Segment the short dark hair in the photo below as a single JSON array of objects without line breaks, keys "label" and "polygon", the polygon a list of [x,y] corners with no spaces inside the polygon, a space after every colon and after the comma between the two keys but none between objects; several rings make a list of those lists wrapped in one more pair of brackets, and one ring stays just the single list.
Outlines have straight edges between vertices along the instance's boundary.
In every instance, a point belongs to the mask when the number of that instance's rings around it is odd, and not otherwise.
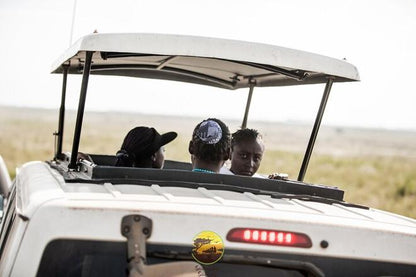
[{"label": "short dark hair", "polygon": [[236,132],[232,134],[231,143],[231,150],[237,144],[243,141],[246,141],[255,140],[258,138],[262,139],[262,137],[260,133],[256,130],[254,129],[244,128],[246,129],[240,129],[236,131]]},{"label": "short dark hair", "polygon": [[[231,143],[231,137],[229,129],[225,123],[218,119],[214,118],[209,118],[197,124],[193,132],[192,137],[193,153],[191,153],[201,160],[212,161],[218,161],[225,160],[229,158]],[[198,133],[202,124],[209,121],[214,121],[220,126],[222,134],[218,142],[214,143],[208,143],[201,138]]]}]

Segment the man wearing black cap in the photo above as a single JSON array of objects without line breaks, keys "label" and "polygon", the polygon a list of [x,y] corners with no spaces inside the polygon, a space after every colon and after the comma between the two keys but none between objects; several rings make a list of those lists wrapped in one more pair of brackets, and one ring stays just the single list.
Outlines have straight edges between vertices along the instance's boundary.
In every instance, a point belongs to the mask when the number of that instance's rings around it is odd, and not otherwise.
[{"label": "man wearing black cap", "polygon": [[154,168],[163,168],[164,162],[164,150],[163,146],[172,141],[177,137],[177,132],[169,132],[161,135],[153,128],[141,126],[140,127],[136,127],[129,131],[124,140],[120,150],[116,153],[116,166],[131,167]]},{"label": "man wearing black cap", "polygon": [[228,128],[220,119],[210,118],[203,121],[196,126],[193,132],[192,139],[189,144],[189,152],[191,156],[193,171],[209,173],[218,173],[226,160],[228,160],[230,155],[230,133]]}]

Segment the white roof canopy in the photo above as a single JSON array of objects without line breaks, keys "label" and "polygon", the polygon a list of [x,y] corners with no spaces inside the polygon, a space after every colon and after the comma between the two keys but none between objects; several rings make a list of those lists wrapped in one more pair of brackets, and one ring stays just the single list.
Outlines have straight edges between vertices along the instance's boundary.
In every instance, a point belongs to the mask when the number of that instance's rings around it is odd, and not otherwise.
[{"label": "white roof canopy", "polygon": [[344,61],[302,51],[264,44],[232,40],[191,36],[156,34],[91,34],[80,39],[61,56],[55,63],[52,69],[52,73],[63,73],[63,65],[69,65],[69,74],[82,74],[86,51],[94,51],[91,68],[91,74],[102,75],[113,75],[173,80],[213,86],[230,89],[235,89],[247,87],[252,83],[256,86],[280,86],[322,83],[326,83],[328,78],[332,77],[334,82],[358,81],[359,77],[357,69],[352,65]]}]

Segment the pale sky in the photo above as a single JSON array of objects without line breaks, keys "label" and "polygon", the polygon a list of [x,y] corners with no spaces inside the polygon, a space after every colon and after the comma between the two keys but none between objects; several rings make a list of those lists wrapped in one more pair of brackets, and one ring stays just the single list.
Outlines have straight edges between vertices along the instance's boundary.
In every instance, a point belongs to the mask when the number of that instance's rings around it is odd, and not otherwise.
[{"label": "pale sky", "polygon": [[[236,1],[216,0],[207,1],[187,0],[154,0],[150,1],[128,0],[107,1],[103,0],[77,0],[74,14],[74,0],[0,0],[0,105],[12,105],[58,109],[60,104],[61,84],[61,75],[50,75],[51,64],[66,50],[70,42],[96,30],[101,33],[122,32],[166,33],[217,37],[265,43],[307,51],[340,59],[344,58],[358,68],[362,82],[333,85],[322,124],[416,130],[416,0],[387,0],[375,1],[358,0],[346,1],[314,0],[282,1],[276,0]],[[210,116],[221,118],[242,118],[247,91],[228,91],[201,86],[141,79],[106,77],[95,77],[90,80],[86,110],[115,110],[162,114],[193,115],[203,118]],[[249,120],[262,119],[285,121],[313,121],[324,89],[324,84],[294,88],[257,88],[254,92]],[[80,86],[79,77],[69,77],[67,107],[76,108]]]}]

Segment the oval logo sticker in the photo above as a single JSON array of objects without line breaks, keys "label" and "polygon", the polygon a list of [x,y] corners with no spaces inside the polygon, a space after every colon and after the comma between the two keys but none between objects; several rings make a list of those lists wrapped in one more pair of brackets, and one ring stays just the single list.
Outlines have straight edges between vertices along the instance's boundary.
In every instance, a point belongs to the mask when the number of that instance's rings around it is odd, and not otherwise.
[{"label": "oval logo sticker", "polygon": [[219,261],[222,257],[224,253],[224,245],[223,241],[219,235],[214,232],[210,231],[203,231],[194,236],[193,243],[194,247],[192,250],[192,255],[194,259],[198,262],[202,264],[208,265],[213,264]]}]

